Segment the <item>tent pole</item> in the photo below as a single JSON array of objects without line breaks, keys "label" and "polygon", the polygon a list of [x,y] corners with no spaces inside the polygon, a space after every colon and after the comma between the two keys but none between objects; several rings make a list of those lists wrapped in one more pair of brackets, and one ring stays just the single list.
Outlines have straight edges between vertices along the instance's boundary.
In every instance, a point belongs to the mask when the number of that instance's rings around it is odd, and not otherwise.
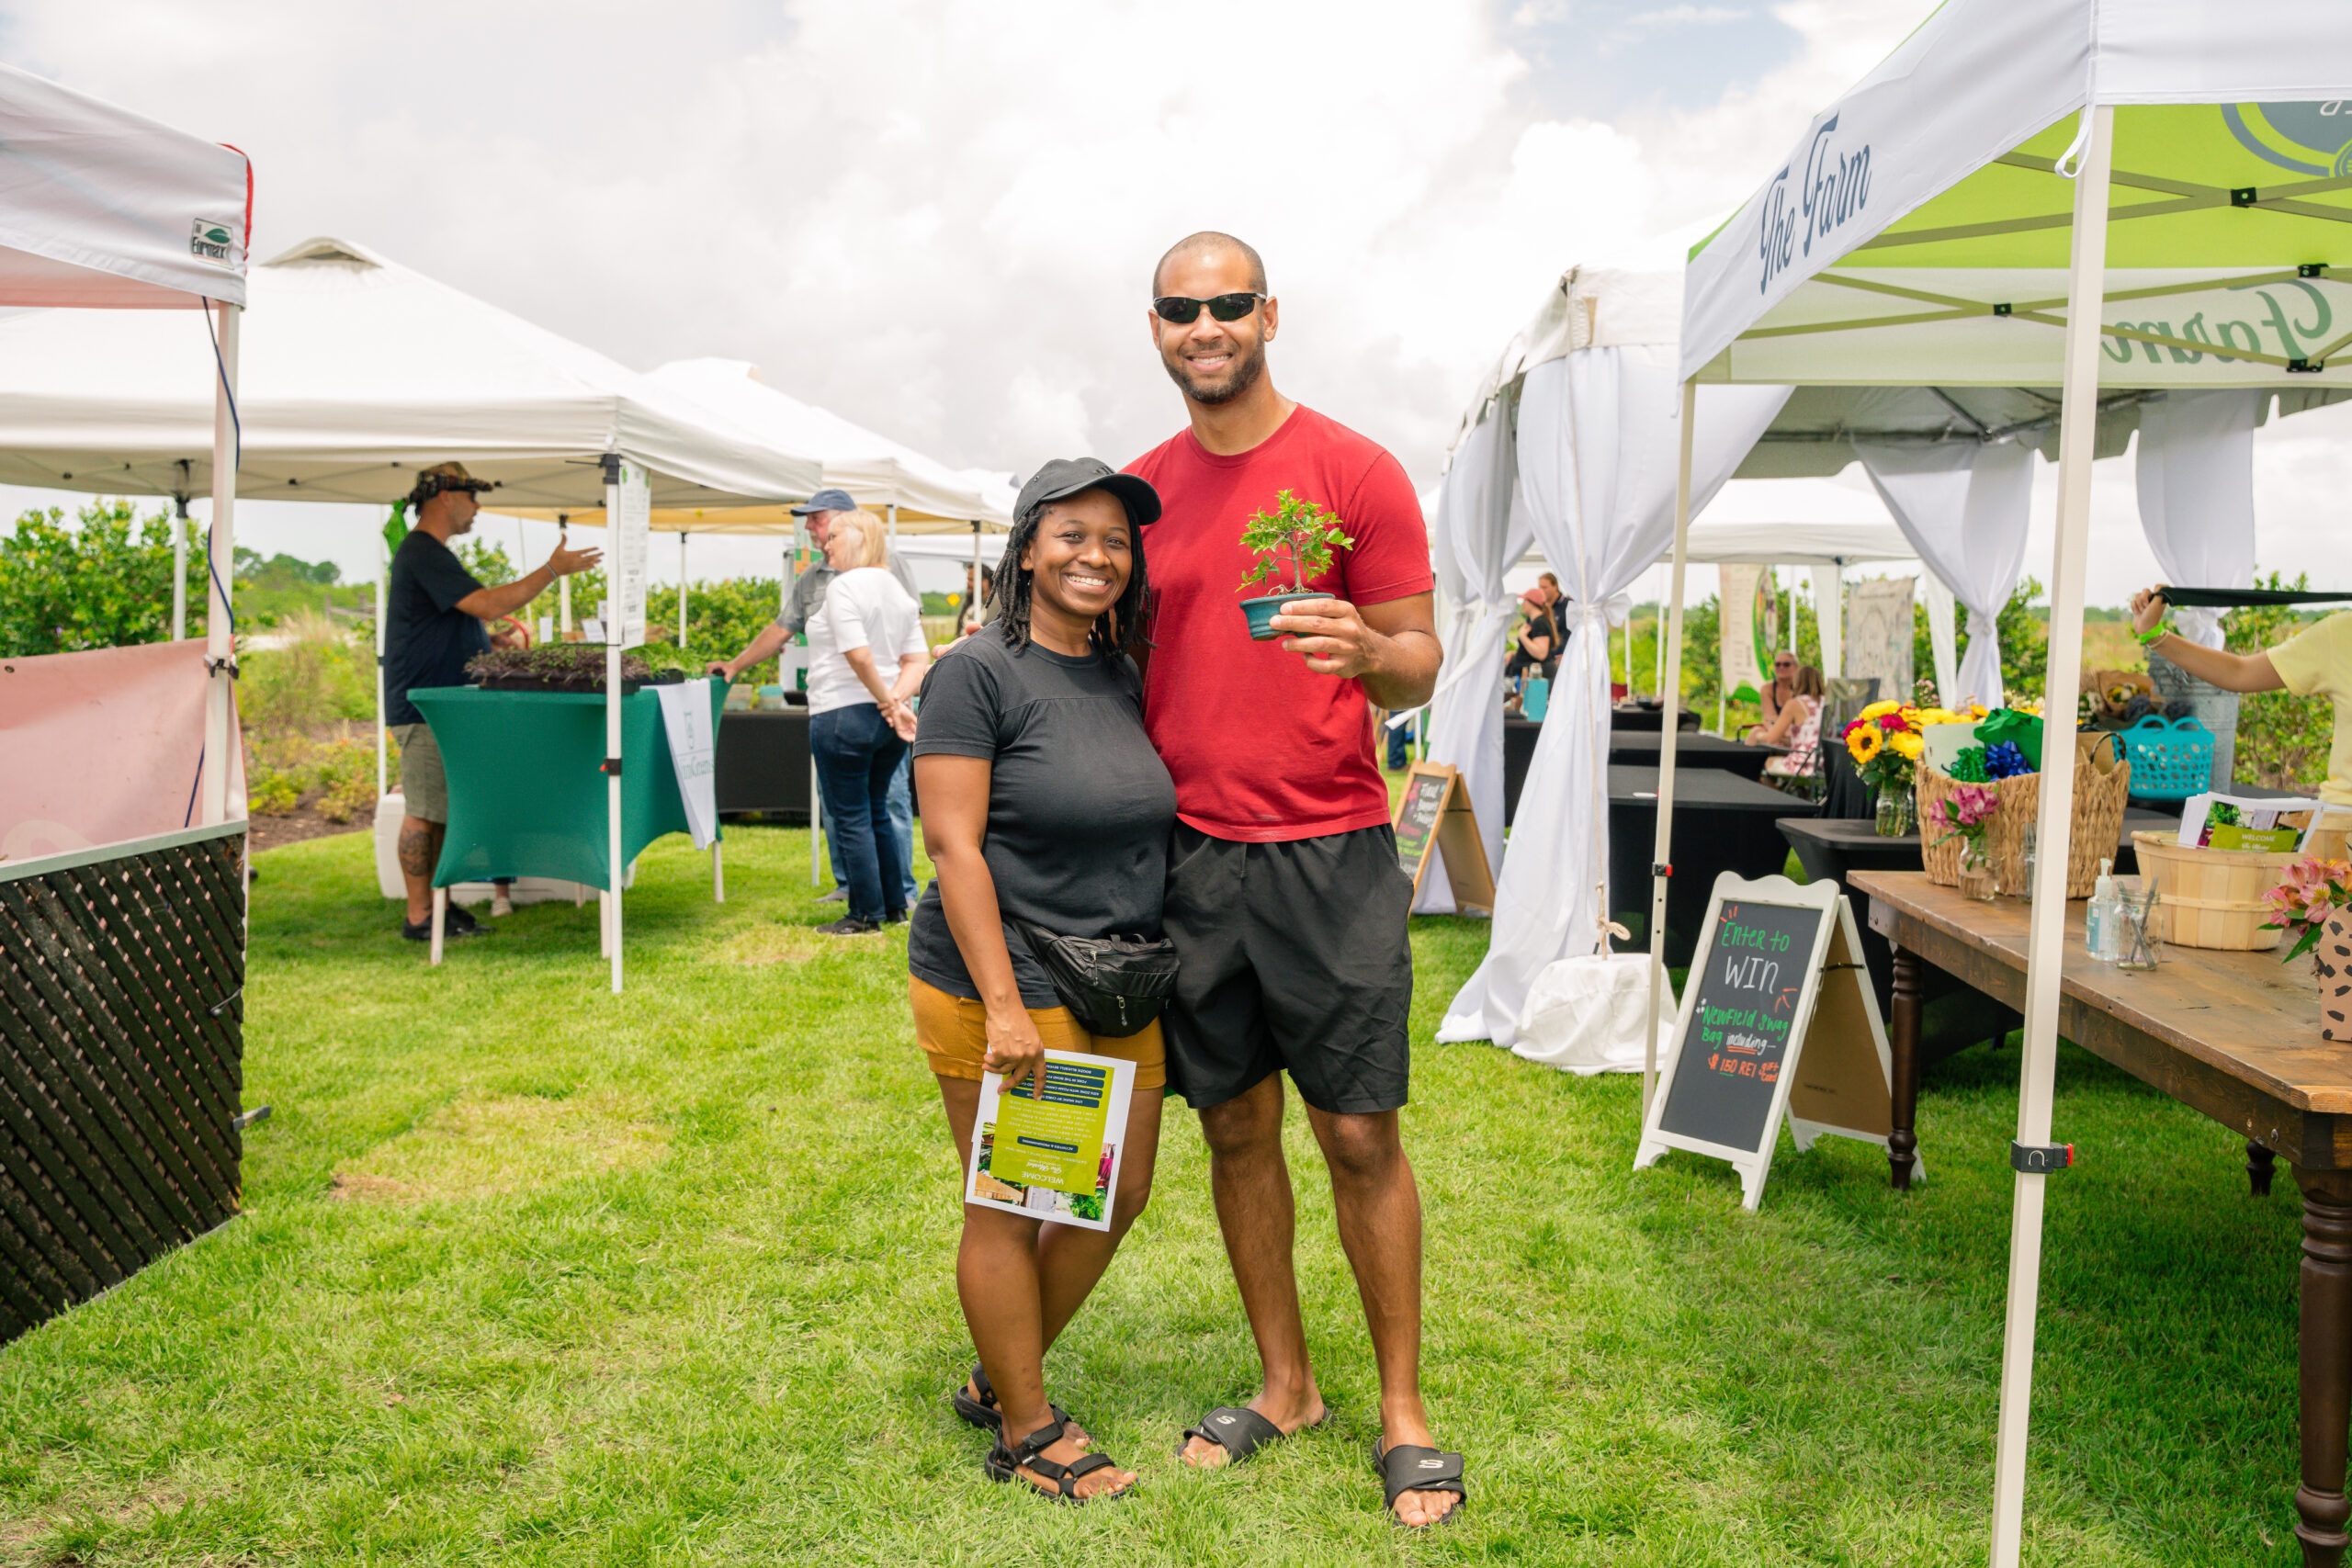
[{"label": "tent pole", "polygon": [[218,306],[219,365],[216,378],[213,447],[213,486],[208,538],[207,710],[199,824],[209,826],[228,820],[229,780],[237,761],[231,754],[234,730],[234,650],[232,628],[234,558],[234,512],[239,440],[234,408],[242,308],[223,303]]},{"label": "tent pole", "polygon": [[984,603],[982,553],[982,525],[978,519],[971,524],[973,535],[973,558],[970,602],[967,612],[973,616],[975,626],[978,625],[985,609]]},{"label": "tent pole", "polygon": [[680,553],[680,571],[678,625],[678,646],[683,650],[687,645],[688,630],[687,563],[687,549],[689,535],[682,529],[679,535]]},{"label": "tent pole", "polygon": [[[559,640],[565,640],[572,628],[570,575],[558,579],[559,608]],[[560,547],[568,537],[568,514],[559,513]]]},{"label": "tent pole", "polygon": [[[1665,977],[1664,927],[1670,874],[1670,845],[1679,703],[1669,699],[1662,704],[1651,908],[1648,927],[1650,956],[1642,1100],[1644,1125],[1647,1124],[1657,1073],[1657,1032]],[[1679,670],[1683,620],[1681,608],[1690,523],[1696,382],[1689,379],[1682,387],[1675,521],[1665,660],[1668,668]]]},{"label": "tent pole", "polygon": [[379,529],[378,536],[379,574],[376,581],[374,626],[376,749],[379,800],[389,793],[389,749],[386,724],[386,701],[384,664],[385,633],[389,600],[388,584],[390,547]]},{"label": "tent pole", "polygon": [[173,578],[172,640],[175,642],[186,638],[187,604],[186,578],[187,559],[189,520],[186,483],[187,462],[182,458],[183,488],[174,494],[175,508],[172,525]]},{"label": "tent pole", "polygon": [[[605,647],[605,730],[608,878],[609,896],[605,909],[611,991],[617,996],[623,989],[623,851],[621,761],[623,750],[621,669],[623,651],[615,617],[621,606],[617,598],[609,599],[600,618]],[[608,547],[616,547],[621,484],[621,463],[616,457],[605,457],[605,510]],[[619,551],[615,547],[613,568],[618,568]],[[608,575],[608,584],[617,584],[616,577]]]},{"label": "tent pole", "polygon": [[[2081,658],[2083,604],[2096,423],[2114,109],[2086,105],[2093,130],[2078,171],[2075,200],[2068,316],[2062,387],[2059,488],[2044,717],[2052,724],[2070,716]],[[2040,786],[2041,836],[2034,874],[2017,1141],[2029,1147],[2050,1144],[2064,944],[2075,762],[2071,722],[2047,732]],[[1991,1561],[1995,1568],[2017,1568],[2019,1557],[2047,1175],[2018,1173],[2014,1179],[2013,1221],[1999,1405]]]}]

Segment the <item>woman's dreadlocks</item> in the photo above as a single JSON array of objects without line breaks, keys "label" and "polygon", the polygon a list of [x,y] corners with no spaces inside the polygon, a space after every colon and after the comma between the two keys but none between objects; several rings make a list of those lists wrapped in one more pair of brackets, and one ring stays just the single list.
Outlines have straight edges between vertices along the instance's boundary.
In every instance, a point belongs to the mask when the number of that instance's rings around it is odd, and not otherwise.
[{"label": "woman's dreadlocks", "polygon": [[[1089,630],[1089,647],[1103,655],[1122,654],[1139,660],[1144,650],[1153,646],[1148,635],[1150,593],[1148,586],[1142,531],[1128,514],[1132,565],[1129,578],[1117,602],[1095,620]],[[995,590],[1002,604],[1001,623],[1005,642],[1017,649],[1030,641],[1034,572],[1021,562],[1036,537],[1046,503],[1041,504],[1017,517],[995,575]]]}]

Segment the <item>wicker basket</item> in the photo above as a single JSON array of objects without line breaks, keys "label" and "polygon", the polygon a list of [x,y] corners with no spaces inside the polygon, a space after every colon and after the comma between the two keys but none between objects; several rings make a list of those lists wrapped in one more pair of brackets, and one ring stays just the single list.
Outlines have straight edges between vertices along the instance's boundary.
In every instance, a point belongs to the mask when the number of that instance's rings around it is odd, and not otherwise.
[{"label": "wicker basket", "polygon": [[2161,891],[2152,938],[2184,947],[2233,951],[2267,951],[2277,947],[2283,931],[2259,929],[2269,918],[2263,897],[2301,856],[2300,852],[2270,852],[2181,846],[2171,833],[2143,831],[2133,833],[2143,891],[2153,882]]},{"label": "wicker basket", "polygon": [[[2109,735],[2076,735],[2076,757],[2066,897],[2086,898],[2094,890],[2099,861],[2113,857],[2130,790],[2130,770]],[[1987,829],[1986,837],[2001,892],[2015,895],[2024,888],[2025,827],[2038,818],[2040,774],[2023,774],[1992,783],[2001,796],[2000,807]],[[1923,764],[1917,771],[1916,793],[1923,847],[1923,863],[1931,883],[1957,886],[1963,844],[1956,835],[1939,845],[1929,812],[1931,803],[1947,798],[1959,784],[1949,776]]]}]

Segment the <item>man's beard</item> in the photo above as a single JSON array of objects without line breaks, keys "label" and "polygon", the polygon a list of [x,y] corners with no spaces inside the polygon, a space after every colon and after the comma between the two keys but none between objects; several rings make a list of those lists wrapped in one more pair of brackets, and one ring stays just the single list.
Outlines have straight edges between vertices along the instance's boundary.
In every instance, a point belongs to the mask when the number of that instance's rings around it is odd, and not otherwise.
[{"label": "man's beard", "polygon": [[1265,363],[1263,342],[1252,345],[1245,352],[1237,349],[1232,365],[1222,381],[1204,384],[1192,379],[1182,368],[1182,357],[1163,355],[1163,364],[1170,377],[1190,400],[1207,406],[1218,406],[1235,400],[1250,389],[1263,374]]}]

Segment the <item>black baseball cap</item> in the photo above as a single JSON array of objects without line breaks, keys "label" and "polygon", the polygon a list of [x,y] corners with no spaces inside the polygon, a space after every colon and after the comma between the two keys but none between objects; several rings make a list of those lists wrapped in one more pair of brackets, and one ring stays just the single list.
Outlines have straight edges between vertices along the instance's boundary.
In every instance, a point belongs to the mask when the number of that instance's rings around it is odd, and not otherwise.
[{"label": "black baseball cap", "polygon": [[1015,522],[1028,520],[1047,504],[1095,488],[1108,491],[1122,502],[1133,525],[1141,526],[1157,521],[1161,515],[1161,503],[1154,487],[1138,476],[1116,471],[1097,458],[1082,457],[1052,460],[1041,467],[1022,488],[1015,507]]},{"label": "black baseball cap", "polygon": [[827,487],[817,491],[805,502],[790,508],[791,515],[804,517],[815,512],[845,512],[857,509],[857,504],[845,490]]}]

